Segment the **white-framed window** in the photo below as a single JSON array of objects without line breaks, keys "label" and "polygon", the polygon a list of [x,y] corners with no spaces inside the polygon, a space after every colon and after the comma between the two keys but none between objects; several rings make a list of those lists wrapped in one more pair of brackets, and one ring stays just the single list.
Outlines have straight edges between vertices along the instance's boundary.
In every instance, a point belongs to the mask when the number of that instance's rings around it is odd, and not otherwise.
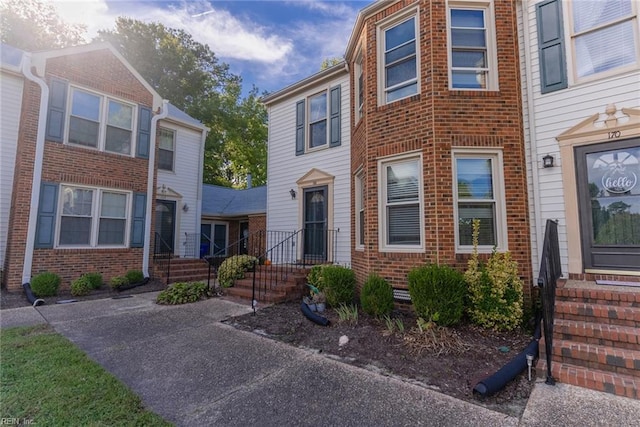
[{"label": "white-framed window", "polygon": [[308,102],[309,108],[308,118],[309,116],[308,132],[309,136],[308,141],[308,149],[313,149],[327,145],[328,140],[327,135],[328,97],[327,90],[310,97]]},{"label": "white-framed window", "polygon": [[128,234],[130,219],[130,205],[131,193],[101,188],[91,188],[68,185],[61,185],[59,205],[57,247],[125,247],[128,240]]},{"label": "white-framed window", "polygon": [[502,152],[498,150],[485,150],[457,149],[453,152],[453,190],[455,199],[454,212],[456,251],[462,253],[472,252],[473,248],[473,220],[477,218],[480,222],[478,249],[481,252],[490,252],[495,248],[502,251],[507,250],[506,227],[506,209],[504,195],[504,189]]},{"label": "white-framed window", "polygon": [[363,113],[364,99],[363,60],[362,51],[359,51],[356,56],[355,65],[355,108],[356,124],[362,117]]},{"label": "white-framed window", "polygon": [[136,119],[136,109],[134,104],[115,99],[72,86],[69,102],[70,104],[67,130],[67,143],[93,148],[102,151],[132,156],[132,149],[134,141],[134,126]]},{"label": "white-framed window", "polygon": [[378,79],[380,99],[378,103],[382,105],[415,95],[419,92],[419,53],[418,36],[419,32],[418,9],[414,8],[403,12],[402,14],[380,24],[378,28],[378,36],[379,62]]},{"label": "white-framed window", "polygon": [[362,171],[358,171],[355,176],[355,203],[356,219],[355,217],[356,224],[355,235],[356,233],[355,245],[356,249],[364,250],[365,240],[365,215],[364,192],[364,176]]},{"label": "white-framed window", "polygon": [[387,252],[416,252],[424,249],[423,181],[422,166],[422,155],[414,153],[380,160],[378,166],[380,195],[379,206],[379,228],[380,250]]},{"label": "white-framed window", "polygon": [[638,6],[636,1],[630,0],[582,0],[571,2],[571,13],[572,17],[571,36],[575,77],[578,81],[597,74],[638,66],[639,50],[639,41]]},{"label": "white-framed window", "polygon": [[158,155],[158,169],[169,171],[174,171],[175,142],[175,131],[167,128],[159,128],[158,143],[159,148]]},{"label": "white-framed window", "polygon": [[493,1],[476,1],[472,0],[463,2],[449,2],[447,18],[449,31],[448,35],[449,49],[449,87],[453,90],[498,90],[497,64],[497,55],[495,43],[495,31],[493,7]]}]

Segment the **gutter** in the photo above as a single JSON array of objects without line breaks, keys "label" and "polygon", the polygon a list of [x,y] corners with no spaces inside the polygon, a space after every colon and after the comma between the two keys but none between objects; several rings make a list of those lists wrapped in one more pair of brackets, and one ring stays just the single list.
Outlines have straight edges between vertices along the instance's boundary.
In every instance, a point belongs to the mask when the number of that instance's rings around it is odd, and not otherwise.
[{"label": "gutter", "polygon": [[149,272],[150,241],[151,231],[151,219],[152,221],[155,188],[154,188],[156,148],[157,128],[158,121],[168,116],[168,100],[163,100],[161,109],[159,114],[153,116],[151,122],[151,131],[148,176],[146,209],[145,226],[145,232],[143,250],[143,254],[142,271],[145,278],[150,277]]},{"label": "gutter", "polygon": [[40,189],[42,178],[42,171],[44,154],[48,99],[49,97],[49,88],[44,80],[34,75],[31,70],[31,54],[24,53],[21,63],[22,73],[27,79],[37,84],[41,90],[39,113],[37,130],[32,182],[30,208],[29,213],[27,233],[23,263],[22,284],[30,282],[35,242],[35,237],[37,222],[37,215],[39,207]]}]

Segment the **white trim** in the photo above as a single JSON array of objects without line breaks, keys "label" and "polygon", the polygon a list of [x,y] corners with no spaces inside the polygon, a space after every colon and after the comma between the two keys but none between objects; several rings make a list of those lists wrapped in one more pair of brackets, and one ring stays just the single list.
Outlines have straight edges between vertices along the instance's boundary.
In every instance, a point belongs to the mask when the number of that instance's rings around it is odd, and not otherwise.
[{"label": "white trim", "polygon": [[453,222],[454,226],[455,248],[456,253],[469,253],[473,252],[473,245],[459,245],[459,229],[458,224],[459,220],[458,207],[457,169],[456,158],[491,158],[491,164],[493,191],[493,199],[487,200],[495,204],[495,219],[496,245],[478,245],[478,252],[483,253],[491,253],[494,249],[501,252],[508,250],[508,239],[506,219],[507,218],[506,211],[505,188],[503,166],[503,153],[501,149],[482,149],[460,148],[453,148],[451,157],[452,161],[452,185],[454,200],[453,206],[454,210]]},{"label": "white trim", "polygon": [[[355,249],[359,251],[364,251],[365,245],[360,243],[361,237],[364,241],[364,237],[360,231],[362,226],[360,216],[360,211],[366,212],[364,200],[364,172],[361,167],[355,174],[354,178],[355,196],[354,210],[355,218]],[[366,224],[366,220],[362,222]],[[365,234],[366,236],[366,229]]]},{"label": "white trim", "polygon": [[[158,164],[158,170],[161,171],[175,174],[176,152],[177,154],[177,133],[178,133],[177,129],[167,128],[169,127],[165,127],[158,125],[158,134],[164,131],[172,133],[172,144],[173,148],[172,149],[172,162],[171,169],[166,169],[162,168]],[[158,150],[170,151],[162,148],[158,144]]]}]

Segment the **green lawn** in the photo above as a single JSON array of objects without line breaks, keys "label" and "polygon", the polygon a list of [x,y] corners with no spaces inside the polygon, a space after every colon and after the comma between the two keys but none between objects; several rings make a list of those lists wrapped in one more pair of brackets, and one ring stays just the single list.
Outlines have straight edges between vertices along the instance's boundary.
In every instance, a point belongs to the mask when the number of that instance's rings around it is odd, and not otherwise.
[{"label": "green lawn", "polygon": [[118,425],[151,426],[167,426],[171,425],[152,412],[145,410],[139,397],[70,342],[46,325],[32,327],[13,328],[0,330],[0,418],[18,419],[21,424],[56,426],[111,426]]}]

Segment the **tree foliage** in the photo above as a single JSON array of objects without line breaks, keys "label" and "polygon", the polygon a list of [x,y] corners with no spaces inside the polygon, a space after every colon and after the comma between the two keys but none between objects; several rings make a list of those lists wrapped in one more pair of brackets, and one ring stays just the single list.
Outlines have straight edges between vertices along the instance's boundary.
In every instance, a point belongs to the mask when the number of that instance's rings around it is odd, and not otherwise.
[{"label": "tree foliage", "polygon": [[67,47],[85,43],[84,35],[87,27],[81,25],[65,23],[57,13],[54,6],[50,3],[39,0],[1,0],[0,5],[0,37],[2,42],[26,51],[42,50]]},{"label": "tree foliage", "polygon": [[320,69],[321,71],[329,68],[336,65],[342,61],[343,59],[339,57],[336,57],[332,58],[326,58],[322,61]]}]

